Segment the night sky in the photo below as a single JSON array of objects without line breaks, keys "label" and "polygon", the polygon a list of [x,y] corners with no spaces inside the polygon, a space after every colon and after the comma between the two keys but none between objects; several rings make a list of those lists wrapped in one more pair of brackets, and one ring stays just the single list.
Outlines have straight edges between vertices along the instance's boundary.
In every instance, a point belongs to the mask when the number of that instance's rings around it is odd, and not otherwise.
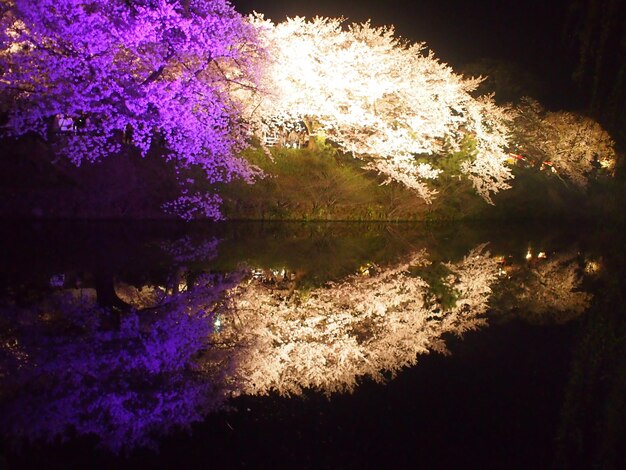
[{"label": "night sky", "polygon": [[243,14],[255,10],[276,21],[281,21],[287,16],[343,16],[352,21],[359,22],[371,19],[374,25],[395,25],[397,32],[407,39],[426,42],[441,59],[454,65],[460,65],[482,58],[491,58],[519,62],[539,70],[544,63],[549,66],[552,60],[561,56],[562,26],[567,13],[567,0],[528,0],[524,1],[504,0],[417,0],[411,1],[395,0],[379,1],[375,0],[347,1],[319,0],[315,1],[263,0],[233,0],[236,9]]}]

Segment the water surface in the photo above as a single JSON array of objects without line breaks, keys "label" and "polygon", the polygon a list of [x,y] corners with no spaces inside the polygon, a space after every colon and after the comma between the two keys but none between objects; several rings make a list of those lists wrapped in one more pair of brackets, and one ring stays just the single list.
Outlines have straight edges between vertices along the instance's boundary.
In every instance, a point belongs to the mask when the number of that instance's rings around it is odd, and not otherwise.
[{"label": "water surface", "polygon": [[617,229],[572,226],[471,224],[436,227],[409,224],[275,223],[207,224],[16,222],[3,225],[0,282],[0,425],[5,463],[17,467],[92,465],[97,454],[99,465],[220,466],[224,467],[288,465],[302,467],[404,466],[453,467],[468,464],[532,468],[590,465],[616,469],[623,460],[626,377],[624,342],[624,242]]}]

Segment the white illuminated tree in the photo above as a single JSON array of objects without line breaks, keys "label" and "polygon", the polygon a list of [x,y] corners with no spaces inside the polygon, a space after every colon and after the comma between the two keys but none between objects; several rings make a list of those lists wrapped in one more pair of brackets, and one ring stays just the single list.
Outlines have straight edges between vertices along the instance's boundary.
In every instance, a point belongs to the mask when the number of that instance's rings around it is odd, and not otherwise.
[{"label": "white illuminated tree", "polygon": [[600,124],[592,119],[576,113],[560,111],[556,112],[549,112],[533,99],[525,98],[516,110],[514,140],[522,154],[538,167],[545,162],[550,162],[557,173],[578,187],[586,187],[590,175],[598,167],[612,174],[617,158],[613,140]]},{"label": "white illuminated tree", "polygon": [[262,119],[283,124],[300,121],[304,122],[310,134],[329,138],[343,150],[367,161],[367,166],[413,189],[429,203],[436,192],[427,186],[427,180],[436,178],[440,171],[428,163],[416,163],[416,156],[435,156],[444,152],[447,145],[456,150],[462,139],[468,135],[476,140],[478,152],[473,160],[466,162],[462,169],[482,197],[491,202],[490,195],[508,187],[507,181],[513,177],[505,164],[509,117],[507,110],[496,106],[489,96],[475,99],[472,95],[481,79],[466,79],[428,53],[423,43],[411,44],[395,37],[393,28],[376,28],[367,23],[344,26],[342,19],[316,18],[310,21],[303,18],[293,18],[277,24],[257,16],[251,19],[259,30],[263,46],[271,57],[265,80],[266,96],[250,105]]}]

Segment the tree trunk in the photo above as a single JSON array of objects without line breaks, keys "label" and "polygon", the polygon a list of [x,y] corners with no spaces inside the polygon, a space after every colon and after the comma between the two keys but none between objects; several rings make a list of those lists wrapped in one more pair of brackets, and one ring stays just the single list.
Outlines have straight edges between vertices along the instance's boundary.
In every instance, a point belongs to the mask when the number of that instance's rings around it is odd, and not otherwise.
[{"label": "tree trunk", "polygon": [[119,330],[121,321],[121,314],[130,310],[130,306],[120,299],[117,295],[114,288],[113,274],[112,273],[99,270],[95,275],[96,302],[100,306],[106,308],[110,313],[108,320],[112,329]]},{"label": "tree trunk", "polygon": [[306,127],[309,138],[307,148],[314,151],[318,149],[318,147],[316,139],[314,133],[314,122],[312,118],[306,118],[304,119],[305,127]]}]

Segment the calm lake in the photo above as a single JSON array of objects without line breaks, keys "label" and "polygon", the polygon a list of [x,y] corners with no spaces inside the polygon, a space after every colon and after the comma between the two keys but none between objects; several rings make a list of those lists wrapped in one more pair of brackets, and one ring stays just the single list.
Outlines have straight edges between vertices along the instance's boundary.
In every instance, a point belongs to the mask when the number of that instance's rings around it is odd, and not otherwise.
[{"label": "calm lake", "polygon": [[3,222],[0,233],[0,468],[508,468],[626,468],[623,450],[626,445],[626,244],[623,229],[590,224],[492,223],[444,225],[352,223],[225,223],[215,224],[67,222]]}]

